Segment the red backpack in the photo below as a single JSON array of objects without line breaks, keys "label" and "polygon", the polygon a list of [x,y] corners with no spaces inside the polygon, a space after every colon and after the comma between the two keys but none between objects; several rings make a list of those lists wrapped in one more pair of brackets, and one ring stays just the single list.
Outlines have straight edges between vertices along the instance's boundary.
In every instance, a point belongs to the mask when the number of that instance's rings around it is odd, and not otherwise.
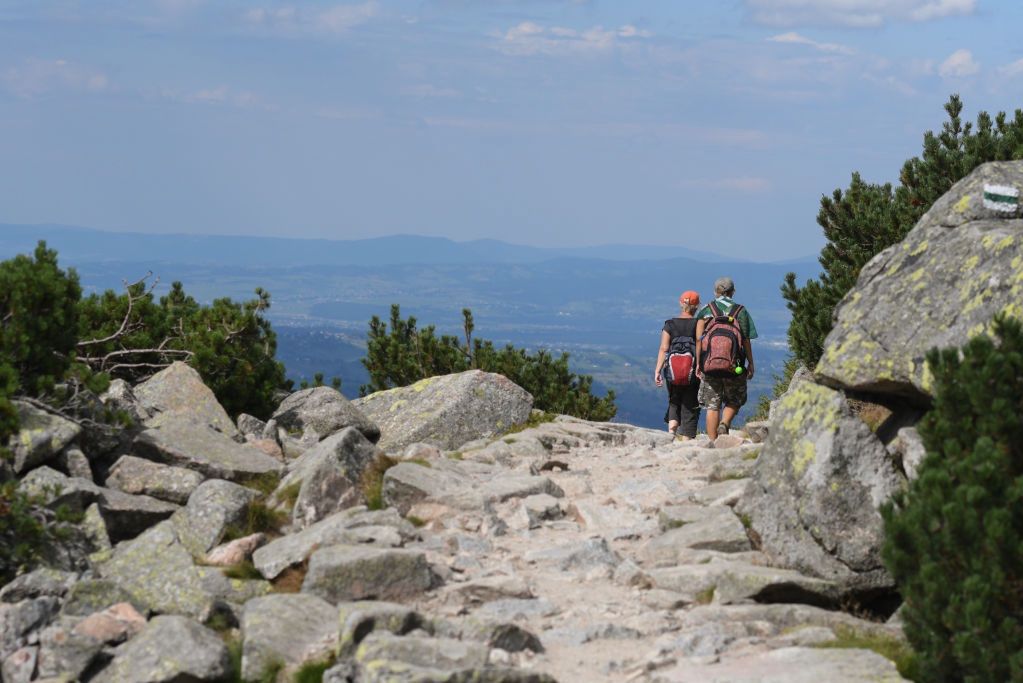
[{"label": "red backpack", "polygon": [[715,301],[711,301],[709,306],[713,315],[705,326],[704,334],[700,341],[701,345],[701,363],[704,374],[711,377],[735,377],[745,372],[745,349],[743,333],[737,319],[743,309],[743,305],[735,305],[727,315],[723,314]]},{"label": "red backpack", "polygon": [[693,382],[695,371],[695,340],[689,336],[676,336],[671,339],[669,351],[662,372],[665,380],[669,385],[680,386],[688,386]]}]

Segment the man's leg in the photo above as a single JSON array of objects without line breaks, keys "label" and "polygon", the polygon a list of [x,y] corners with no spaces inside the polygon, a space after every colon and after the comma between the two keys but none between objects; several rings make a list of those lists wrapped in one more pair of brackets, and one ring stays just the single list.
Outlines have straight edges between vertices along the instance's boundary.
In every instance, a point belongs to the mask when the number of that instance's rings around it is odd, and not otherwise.
[{"label": "man's leg", "polygon": [[671,420],[673,421],[669,421],[667,431],[672,434],[676,434],[675,433],[679,425],[678,421]]},{"label": "man's leg", "polygon": [[706,409],[706,421],[707,433],[712,441],[717,438],[717,434],[720,414],[719,410]]},{"label": "man's leg", "polygon": [[734,419],[742,405],[746,404],[747,398],[747,380],[744,377],[740,378],[730,378],[724,381],[721,392],[723,408],[722,423],[730,429],[732,420]]},{"label": "man's leg", "polygon": [[723,410],[721,422],[730,429],[732,421],[738,412],[740,407],[736,406],[726,405]]}]

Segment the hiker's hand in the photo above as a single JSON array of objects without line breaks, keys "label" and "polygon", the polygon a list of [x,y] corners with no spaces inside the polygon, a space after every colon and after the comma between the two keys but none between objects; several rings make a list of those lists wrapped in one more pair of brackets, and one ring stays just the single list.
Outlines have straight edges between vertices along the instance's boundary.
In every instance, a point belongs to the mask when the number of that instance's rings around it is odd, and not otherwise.
[{"label": "hiker's hand", "polygon": [[755,368],[753,364],[750,364],[746,377],[747,381],[751,381],[753,379],[755,372]]},{"label": "hiker's hand", "polygon": [[697,378],[701,380],[702,382],[704,379],[704,374],[702,370],[697,370],[696,373]]},{"label": "hiker's hand", "polygon": [[660,372],[656,372],[654,376],[654,379],[655,385],[659,387],[662,386],[663,382],[662,376],[661,376]]}]

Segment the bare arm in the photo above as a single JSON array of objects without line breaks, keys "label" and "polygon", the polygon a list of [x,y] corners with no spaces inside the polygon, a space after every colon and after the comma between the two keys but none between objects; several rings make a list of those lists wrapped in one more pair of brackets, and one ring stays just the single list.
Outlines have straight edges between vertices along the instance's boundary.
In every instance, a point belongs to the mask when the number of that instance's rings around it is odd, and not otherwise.
[{"label": "bare arm", "polygon": [[696,354],[695,358],[698,377],[703,378],[703,374],[701,369],[701,358],[702,346],[701,339],[703,335],[705,327],[705,319],[701,318],[697,323],[695,335],[696,345]]},{"label": "bare arm", "polygon": [[752,380],[755,373],[755,367],[751,343],[749,339],[744,339],[744,346],[746,355],[748,362],[748,369],[746,377],[747,380]]},{"label": "bare arm", "polygon": [[670,336],[668,332],[662,329],[661,339],[654,374],[654,381],[657,386],[661,386],[663,381],[661,375],[661,369],[664,363],[667,352],[670,346]]}]

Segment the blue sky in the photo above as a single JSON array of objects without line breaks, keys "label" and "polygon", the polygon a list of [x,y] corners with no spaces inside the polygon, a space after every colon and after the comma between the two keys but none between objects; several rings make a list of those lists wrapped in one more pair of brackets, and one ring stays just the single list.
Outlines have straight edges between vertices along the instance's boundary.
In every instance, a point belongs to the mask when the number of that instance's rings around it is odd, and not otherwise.
[{"label": "blue sky", "polygon": [[902,161],[918,152],[923,131],[940,126],[948,94],[961,92],[969,114],[1023,107],[1023,2],[985,0],[407,0],[247,2],[228,0],[100,0],[52,2],[0,0],[0,223],[65,223],[122,231],[273,235],[346,239],[408,233],[542,245],[627,243],[681,244],[763,260],[812,255],[823,243],[815,219],[819,196],[847,183],[851,171],[860,170],[869,180],[895,180]]}]

